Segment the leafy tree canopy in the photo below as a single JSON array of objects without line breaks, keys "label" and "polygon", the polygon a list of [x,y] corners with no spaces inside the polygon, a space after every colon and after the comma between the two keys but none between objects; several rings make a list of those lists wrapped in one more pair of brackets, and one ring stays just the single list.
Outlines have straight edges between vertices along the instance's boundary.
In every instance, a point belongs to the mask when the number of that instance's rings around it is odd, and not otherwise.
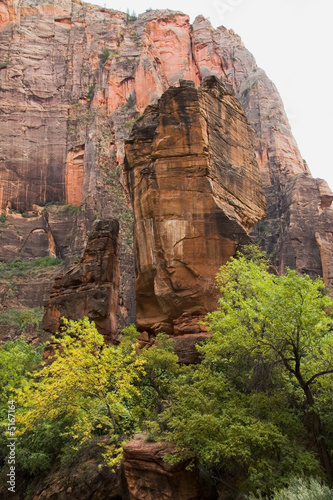
[{"label": "leafy tree canopy", "polygon": [[[267,492],[288,483],[291,477],[302,472],[308,475],[319,474],[317,454],[329,480],[332,472],[330,455],[331,437],[328,432],[331,422],[328,402],[332,400],[333,347],[332,336],[332,320],[333,300],[327,296],[322,280],[313,281],[307,276],[300,276],[289,270],[284,277],[269,273],[267,260],[251,247],[221,268],[218,278],[221,295],[218,309],[207,316],[207,324],[213,338],[199,348],[203,358],[202,364],[182,386],[178,381],[173,400],[162,416],[169,430],[168,437],[177,443],[180,457],[195,456],[215,475],[222,479],[229,476],[231,484],[238,477],[239,488],[246,490],[258,488]],[[323,399],[327,409],[320,414],[319,408],[323,408]],[[169,460],[178,460],[175,456]]]},{"label": "leafy tree canopy", "polygon": [[121,346],[105,345],[103,337],[88,318],[78,321],[65,321],[66,329],[61,337],[52,339],[55,351],[52,363],[46,365],[21,387],[17,393],[18,405],[25,410],[18,415],[19,429],[21,434],[33,432],[39,427],[45,426],[45,422],[54,423],[62,422],[61,436],[66,438],[66,448],[68,453],[79,449],[82,444],[91,438],[94,433],[110,434],[112,442],[107,451],[110,465],[117,465],[121,459],[122,442],[126,435],[131,435],[137,426],[131,412],[134,396],[138,397],[138,389],[134,383],[143,371],[143,361],[137,357],[136,344]]}]

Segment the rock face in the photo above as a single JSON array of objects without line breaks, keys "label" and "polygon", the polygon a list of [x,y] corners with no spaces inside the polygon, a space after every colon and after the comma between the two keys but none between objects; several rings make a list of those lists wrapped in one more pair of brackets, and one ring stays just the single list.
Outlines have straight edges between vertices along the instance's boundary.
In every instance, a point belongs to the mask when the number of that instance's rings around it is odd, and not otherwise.
[{"label": "rock face", "polygon": [[117,324],[116,317],[118,300],[119,276],[119,261],[118,257],[119,247],[118,236],[119,226],[117,221],[113,220],[95,221],[92,231],[89,236],[85,252],[79,263],[63,274],[56,278],[50,298],[46,303],[42,327],[47,331],[54,333],[58,330],[63,316],[67,318],[76,320],[87,316],[94,321],[99,332],[109,339],[114,338],[117,332]]},{"label": "rock face", "polygon": [[282,268],[289,267],[307,274],[314,279],[318,276],[323,276],[324,281],[330,290],[333,290],[333,212],[332,207],[333,195],[326,182],[320,179],[314,179],[308,175],[304,174],[294,178],[286,185],[285,198],[285,204],[282,208],[283,215],[281,218],[283,239],[279,246],[279,260]]},{"label": "rock face", "polygon": [[[108,438],[104,436],[94,443],[92,443],[80,450],[80,453],[68,464],[60,468],[54,468],[44,477],[36,479],[32,488],[30,486],[30,499],[35,500],[85,500],[129,500],[126,482],[121,470],[114,472],[111,467],[106,466],[102,455],[104,448],[99,445],[104,444],[109,444]],[[25,497],[27,490],[24,475],[18,470],[16,478],[16,486],[15,493],[8,491],[4,482],[0,486],[0,494],[2,500],[21,500]]]},{"label": "rock face", "polygon": [[[178,318],[188,311],[194,316],[201,316],[215,308],[217,304],[215,281],[217,271],[236,251],[238,245],[250,242],[248,230],[265,215],[265,202],[258,167],[255,158],[250,127],[238,101],[220,82],[215,76],[206,79],[198,90],[192,82],[182,81],[180,87],[172,87],[164,93],[157,105],[149,107],[134,127],[126,146],[126,164],[127,180],[134,210],[135,234],[137,324],[140,329],[158,332],[177,333]],[[193,323],[191,316],[187,320]]]},{"label": "rock face", "polygon": [[168,453],[172,453],[174,447],[169,443],[151,443],[138,438],[133,440],[124,446],[124,470],[129,492],[129,500],[213,500],[217,498],[216,493],[210,484],[201,477],[200,472],[196,467],[190,470],[186,470],[187,463],[179,463],[175,465],[169,465],[163,461],[163,456]]},{"label": "rock face", "polygon": [[[291,221],[300,213],[295,190],[300,190],[300,181],[294,182],[295,175],[301,175],[304,191],[307,185],[306,174],[311,177],[294,139],[278,92],[235,33],[222,27],[214,30],[208,20],[199,15],[191,26],[188,15],[167,10],[146,12],[136,19],[123,13],[71,0],[52,1],[44,0],[3,0],[0,5],[0,103],[1,125],[0,166],[0,209],[26,212],[48,202],[62,202],[82,208],[81,213],[59,214],[54,206],[50,211],[48,222],[40,233],[30,236],[34,255],[38,247],[35,243],[39,238],[41,255],[53,251],[68,263],[74,254],[81,255],[94,218],[117,218],[120,223],[120,256],[121,278],[118,309],[119,327],[134,321],[134,269],[132,241],[132,216],[122,170],[124,155],[124,144],[134,119],[150,104],[156,104],[163,92],[183,79],[191,80],[198,86],[205,76],[215,75],[236,94],[255,133],[254,145],[267,199],[267,219],[253,230],[255,235],[270,255],[280,272],[288,259],[300,271],[309,267],[302,256],[302,242],[297,251],[298,259],[292,258],[298,244]],[[311,252],[316,261],[312,267],[331,287],[333,271],[328,263],[331,246],[332,207],[317,205],[314,201],[310,203],[315,213],[308,220],[300,219],[312,243]],[[1,259],[10,260],[20,253],[22,241],[9,225],[0,234]],[[54,238],[55,247],[49,247],[44,232],[48,226]],[[17,231],[28,232],[28,220],[21,221]],[[317,228],[311,223],[321,209],[321,222]],[[26,222],[27,228],[20,227]]]}]

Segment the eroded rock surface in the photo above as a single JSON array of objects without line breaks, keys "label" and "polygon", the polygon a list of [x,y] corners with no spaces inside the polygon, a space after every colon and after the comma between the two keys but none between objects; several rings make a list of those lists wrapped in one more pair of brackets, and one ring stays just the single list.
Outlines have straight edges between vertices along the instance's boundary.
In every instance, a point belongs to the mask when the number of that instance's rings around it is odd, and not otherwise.
[{"label": "eroded rock surface", "polygon": [[89,236],[84,254],[79,263],[63,274],[56,278],[50,298],[45,305],[45,311],[42,325],[45,330],[54,333],[59,329],[61,322],[61,317],[77,320],[87,316],[94,321],[99,332],[109,339],[113,339],[117,331],[117,322],[116,318],[119,287],[119,245],[118,236],[119,226],[116,220],[104,220],[94,222],[92,231]]},{"label": "eroded rock surface", "polygon": [[[208,20],[199,15],[191,26],[188,15],[168,10],[144,12],[136,19],[123,13],[76,1],[64,0],[53,3],[48,0],[2,0],[0,7],[0,90],[1,96],[0,195],[1,209],[12,208],[21,212],[32,210],[34,204],[59,201],[82,207],[80,216],[58,220],[54,213],[50,214],[50,226],[56,241],[65,232],[58,255],[68,261],[73,254],[82,254],[94,217],[119,219],[121,236],[120,251],[121,278],[118,313],[120,327],[134,321],[134,270],[132,240],[132,217],[122,171],[124,144],[134,119],[150,104],[155,103],[169,86],[178,84],[179,79],[191,79],[197,86],[205,76],[215,75],[233,90],[240,102],[255,133],[254,145],[267,199],[267,221],[255,229],[256,236],[281,272],[287,255],[299,271],[307,267],[306,262],[294,258],[294,226],[288,222],[292,206],[289,202],[291,181],[296,175],[310,173],[294,139],[279,95],[275,87],[235,33],[223,27],[214,30]],[[324,229],[320,231],[302,217],[313,245],[310,250],[316,257],[315,268],[330,286],[328,256],[330,252],[330,216],[326,210]],[[8,228],[2,234],[3,259],[11,260],[9,245],[16,257],[22,243]],[[42,234],[41,254],[45,253],[47,242]]]},{"label": "eroded rock surface", "polygon": [[314,279],[318,276],[323,276],[324,281],[330,290],[333,291],[333,194],[325,181],[313,178],[309,175],[303,174],[292,179],[286,187],[285,196],[285,204],[282,208],[281,222],[282,226],[282,237],[278,247],[278,256],[281,268],[290,267],[308,275]]},{"label": "eroded rock surface", "polygon": [[143,437],[138,436],[124,446],[124,470],[129,492],[129,500],[213,500],[217,498],[216,492],[209,482],[204,480],[197,467],[187,470],[188,463],[182,462],[175,465],[167,464],[163,459],[163,455],[172,453],[174,449],[173,445],[169,443],[153,442],[146,442]]},{"label": "eroded rock surface", "polygon": [[[157,105],[149,107],[134,127],[132,134],[126,145],[126,162],[127,179],[134,209],[135,231],[137,323],[140,329],[176,333],[177,319],[187,311],[198,318],[217,306],[217,292],[215,286],[215,279],[218,269],[235,253],[238,246],[249,242],[248,230],[265,215],[265,202],[252,141],[252,133],[243,111],[236,98],[214,76],[206,79],[198,89],[192,82],[182,81],[180,87],[173,87],[165,92]],[[196,326],[190,318],[191,333],[196,333]]]},{"label": "eroded rock surface", "polygon": [[[40,478],[36,478],[32,486],[29,488],[31,500],[129,500],[127,486],[121,470],[114,471],[111,467],[107,466],[102,456],[104,449],[101,445],[109,444],[109,439],[106,435],[81,449],[79,454],[67,464],[60,467],[53,467],[46,476]],[[0,494],[2,500],[21,500],[25,497],[27,490],[24,475],[19,469],[16,476],[16,486],[15,493],[8,491],[4,483],[0,485]]]}]

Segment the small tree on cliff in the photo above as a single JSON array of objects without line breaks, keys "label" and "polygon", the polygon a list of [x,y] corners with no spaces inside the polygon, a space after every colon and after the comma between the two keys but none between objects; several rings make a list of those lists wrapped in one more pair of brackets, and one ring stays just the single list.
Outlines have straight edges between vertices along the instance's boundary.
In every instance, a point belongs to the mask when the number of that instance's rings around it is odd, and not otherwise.
[{"label": "small tree on cliff", "polygon": [[240,255],[221,268],[218,278],[221,294],[218,310],[208,315],[209,328],[214,337],[201,350],[204,357],[204,365],[222,372],[237,385],[248,390],[267,391],[272,387],[274,378],[279,380],[297,408],[303,410],[304,421],[307,422],[309,433],[317,449],[321,464],[326,473],[329,483],[333,485],[333,472],[329,446],[329,436],[323,430],[322,408],[326,400],[332,401],[333,373],[333,301],[325,292],[325,288],[321,278],[313,281],[307,276],[298,276],[295,271],[287,271],[286,276],[276,276],[267,272],[265,261],[256,259],[248,259]]}]

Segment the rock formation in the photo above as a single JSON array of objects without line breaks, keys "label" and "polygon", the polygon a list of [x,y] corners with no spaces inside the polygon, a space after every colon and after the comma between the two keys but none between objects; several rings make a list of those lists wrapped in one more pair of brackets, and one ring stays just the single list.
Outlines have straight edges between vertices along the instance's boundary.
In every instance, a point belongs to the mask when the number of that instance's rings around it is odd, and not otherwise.
[{"label": "rock formation", "polygon": [[[115,320],[118,313],[118,328],[134,321],[134,266],[130,201],[123,176],[124,144],[133,123],[149,104],[156,105],[162,94],[181,80],[192,80],[197,87],[206,76],[216,75],[225,86],[204,84],[200,91],[189,85],[169,89],[170,103],[163,98],[159,105],[148,109],[135,131],[139,147],[130,153],[131,176],[142,173],[142,184],[135,186],[134,205],[142,211],[141,224],[146,224],[147,238],[153,235],[157,253],[153,254],[143,231],[137,238],[138,296],[143,308],[137,311],[141,328],[167,329],[176,335],[176,348],[182,362],[197,362],[194,344],[203,341],[207,335],[197,321],[214,302],[213,280],[214,266],[205,256],[216,257],[216,270],[234,251],[238,242],[247,241],[250,226],[263,215],[262,198],[253,207],[248,191],[255,186],[240,175],[243,167],[239,154],[250,155],[248,130],[241,147],[235,147],[236,138],[246,130],[246,121],[230,90],[237,96],[254,131],[254,147],[267,201],[267,217],[255,226],[253,232],[281,272],[287,266],[314,276],[321,276],[333,291],[333,223],[332,194],[325,182],[312,178],[294,139],[278,92],[235,33],[223,27],[214,30],[208,20],[199,15],[191,26],[188,15],[167,10],[146,12],[137,18],[74,0],[3,0],[0,4],[0,103],[1,125],[0,163],[0,261],[51,256],[61,257],[67,266],[83,254],[94,219],[116,218],[120,224],[120,244],[116,238],[116,224],[100,238],[92,235],[86,251],[78,264],[57,279],[45,314],[44,325],[51,332],[58,328],[60,315],[76,318],[88,313],[106,335],[115,334]],[[177,468],[170,471],[161,460],[162,445],[129,443],[125,451],[127,476],[133,498],[154,498],[152,487],[158,482],[168,497],[197,498],[197,477]],[[127,498],[117,477],[97,469],[82,482],[86,467],[69,474],[55,474],[35,491],[34,498],[90,498]],[[51,285],[56,271],[51,270],[10,284],[11,302],[26,307],[40,306]],[[233,127],[238,116],[239,129],[223,148],[219,143],[219,128],[214,125],[223,112]],[[183,121],[182,129],[168,117],[162,121],[159,114],[161,105]],[[221,184],[217,158],[220,146],[228,185]],[[117,308],[118,269],[117,265],[118,246],[121,278]],[[191,236],[183,207],[190,207]],[[158,211],[169,207],[169,217],[160,218]],[[182,101],[180,95],[188,91],[195,99]],[[180,187],[179,180],[185,169],[189,174]],[[173,175],[162,175],[167,164]],[[142,339],[149,342],[149,332],[143,332]],[[139,200],[138,195],[145,189],[146,197]],[[213,100],[221,104],[221,110],[214,107]],[[155,133],[166,133],[162,141]],[[201,110],[194,121],[194,109]],[[162,196],[156,188],[158,181]]]},{"label": "rock formation", "polygon": [[[182,79],[192,80],[198,86],[205,76],[215,75],[234,92],[240,102],[255,133],[255,147],[267,201],[267,219],[254,229],[254,233],[281,272],[287,260],[299,269],[320,274],[331,287],[332,269],[327,260],[332,248],[332,208],[311,202],[314,212],[308,220],[299,219],[311,242],[311,253],[316,261],[309,266],[304,259],[303,244],[294,233],[296,213],[300,213],[297,191],[304,191],[311,176],[293,138],[281,100],[276,89],[234,32],[223,27],[214,30],[208,20],[199,15],[191,26],[188,16],[180,12],[165,11],[149,11],[135,18],[124,13],[69,0],[53,3],[48,0],[2,0],[0,7],[0,104],[1,122],[0,169],[0,194],[1,210],[15,210],[23,213],[48,202],[66,202],[72,206],[81,206],[81,213],[58,214],[56,208],[48,209],[50,229],[56,243],[56,254],[68,263],[72,256],[82,254],[94,218],[117,218],[120,223],[120,255],[121,277],[118,310],[119,328],[134,320],[134,268],[132,242],[132,217],[122,171],[124,155],[124,144],[134,119],[150,104],[156,103],[165,90]],[[10,260],[19,253],[22,241],[11,226],[1,227],[1,259]],[[49,251],[45,235],[40,232],[41,252]],[[317,228],[312,223],[320,212],[321,222]],[[26,218],[27,229],[17,228],[25,234],[29,230]],[[300,179],[296,184],[294,177],[300,174]]]},{"label": "rock formation", "polygon": [[103,220],[94,222],[92,231],[89,236],[86,248],[83,256],[77,264],[69,270],[56,278],[50,298],[45,305],[45,309],[42,327],[47,331],[54,333],[58,331],[61,324],[61,317],[76,320],[87,316],[94,321],[99,332],[108,338],[114,338],[117,332],[117,324],[116,317],[118,300],[119,274],[119,264],[118,255],[119,249],[118,234],[119,226],[116,220]]},{"label": "rock formation", "polygon": [[[75,459],[60,468],[53,468],[46,477],[35,477],[34,485],[31,489],[31,500],[38,500],[83,500],[129,500],[125,476],[119,469],[115,472],[112,468],[106,465],[102,456],[104,449],[102,445],[109,444],[109,438],[103,435],[94,442],[83,448]],[[17,470],[15,494],[5,487],[5,483],[0,485],[0,494],[2,500],[23,500],[27,492],[24,474],[21,470]]]},{"label": "rock formation", "polygon": [[[192,315],[203,319],[204,314],[217,306],[217,291],[215,287],[216,272],[236,251],[238,245],[250,242],[248,231],[260,219],[265,216],[265,204],[258,167],[255,158],[250,127],[241,107],[232,93],[228,92],[215,76],[205,79],[199,90],[195,87],[193,82],[181,81],[180,87],[172,87],[163,94],[158,105],[148,107],[143,116],[135,125],[126,146],[126,159],[125,168],[134,211],[136,274],[137,325],[142,330],[175,333],[174,324],[183,313],[193,313],[189,318],[183,317],[183,321],[192,321]],[[191,324],[191,334],[195,332]]]},{"label": "rock formation", "polygon": [[173,453],[174,447],[171,443],[152,442],[148,442],[138,436],[134,439],[124,446],[124,470],[129,492],[129,500],[136,500],[142,499],[149,500],[166,499],[179,500],[213,500],[218,497],[211,484],[203,479],[197,467],[187,470],[188,463],[182,462],[175,465],[168,465],[163,459],[164,454]]},{"label": "rock formation", "polygon": [[286,185],[281,221],[282,229],[282,240],[279,246],[279,260],[282,268],[289,267],[307,274],[314,279],[318,276],[323,276],[324,281],[330,290],[333,290],[333,212],[332,207],[333,195],[326,182],[320,179],[315,179],[306,174],[302,174],[291,179]]}]

